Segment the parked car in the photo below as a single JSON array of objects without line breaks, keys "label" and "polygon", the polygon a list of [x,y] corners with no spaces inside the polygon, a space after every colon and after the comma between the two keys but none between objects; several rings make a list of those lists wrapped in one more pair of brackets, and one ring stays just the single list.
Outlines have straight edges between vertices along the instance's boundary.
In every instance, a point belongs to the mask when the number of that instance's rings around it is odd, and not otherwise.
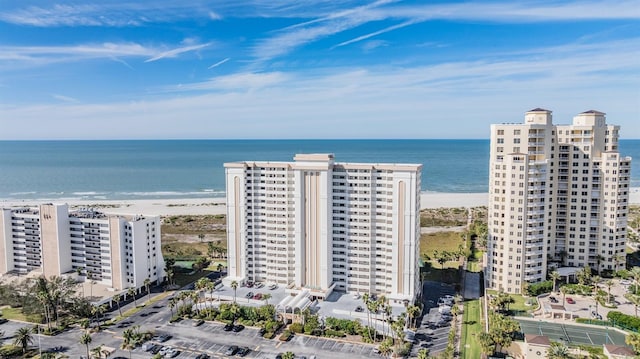
[{"label": "parked car", "polygon": [[352,297],[354,298],[352,299],[360,299],[361,295],[360,294],[356,292],[357,293],[354,293]]},{"label": "parked car", "polygon": [[278,288],[278,285],[274,283],[274,284],[269,285],[268,288],[270,290],[274,290]]},{"label": "parked car", "polygon": [[246,287],[251,288],[254,286],[254,283],[250,281],[248,282],[246,282]]},{"label": "parked car", "polygon": [[595,311],[592,311],[591,314],[592,318],[600,320],[602,320],[602,315],[601,315]]},{"label": "parked car", "polygon": [[550,296],[549,299],[551,303],[558,303],[558,301],[554,296]]},{"label": "parked car", "polygon": [[265,333],[266,335],[266,329],[263,327],[259,329],[259,334],[260,336],[264,336]]},{"label": "parked car", "polygon": [[242,331],[245,327],[242,325],[234,325],[232,329],[232,331],[237,333],[238,332]]},{"label": "parked car", "polygon": [[357,306],[355,310],[357,312],[363,312],[364,310],[362,306]]},{"label": "parked car", "polygon": [[0,318],[0,324],[3,324],[8,322],[9,321],[5,318]]},{"label": "parked car", "polygon": [[254,295],[253,298],[253,299],[257,300],[261,300],[263,295],[260,293],[258,293]]},{"label": "parked car", "polygon": [[259,282],[255,284],[255,288],[259,288],[257,289],[264,287],[264,284],[260,282]]},{"label": "parked car", "polygon": [[238,356],[243,357],[247,355],[251,350],[247,347],[243,347],[239,348],[236,354]]},{"label": "parked car", "polygon": [[567,297],[566,300],[567,303],[570,304],[575,304],[575,302],[571,297]]},{"label": "parked car", "polygon": [[210,359],[210,356],[209,355],[205,353],[202,353],[198,355],[194,358],[197,359]]},{"label": "parked car", "polygon": [[247,299],[251,299],[254,295],[254,293],[253,292],[248,292],[245,296]]},{"label": "parked car", "polygon": [[225,355],[235,355],[239,348],[235,345],[232,345],[225,351]]},{"label": "parked car", "polygon": [[233,330],[234,326],[232,323],[229,323],[225,325],[223,329],[225,331],[229,331]]}]

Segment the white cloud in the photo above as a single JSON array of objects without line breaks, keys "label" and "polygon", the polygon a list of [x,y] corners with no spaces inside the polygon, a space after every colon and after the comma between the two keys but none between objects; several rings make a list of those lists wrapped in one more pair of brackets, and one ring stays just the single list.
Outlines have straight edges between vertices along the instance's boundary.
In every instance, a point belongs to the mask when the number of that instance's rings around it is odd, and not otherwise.
[{"label": "white cloud", "polygon": [[0,46],[0,67],[6,67],[12,64],[23,67],[33,65],[44,65],[54,63],[77,61],[81,60],[105,58],[121,63],[130,68],[133,68],[121,58],[149,58],[144,62],[150,62],[165,58],[174,58],[184,53],[199,50],[211,45],[211,43],[193,45],[180,47],[169,50],[158,48],[145,46],[135,43],[104,43],[102,44],[91,44],[48,46]]},{"label": "white cloud", "polygon": [[154,100],[97,104],[64,104],[21,106],[0,105],[0,128],[4,129],[0,135],[3,139],[32,138],[84,138],[98,134],[102,138],[419,138],[442,138],[487,137],[489,123],[521,122],[523,112],[539,106],[552,109],[557,123],[568,123],[573,115],[592,108],[607,112],[609,122],[621,125],[624,138],[640,138],[637,103],[637,90],[640,86],[640,64],[636,60],[640,55],[640,38],[621,41],[593,44],[573,44],[563,47],[533,49],[525,55],[504,56],[501,60],[482,60],[444,63],[417,67],[330,69],[293,73],[241,73],[213,78],[209,81],[183,85],[180,90],[198,91],[192,94],[187,92],[154,94]]},{"label": "white cloud", "polygon": [[228,58],[226,58],[211,65],[206,69],[211,69],[219,66],[229,61],[231,59],[227,57]]},{"label": "white cloud", "polygon": [[174,58],[183,53],[194,51],[204,48],[211,45],[211,43],[207,43],[205,44],[201,44],[181,47],[159,53],[148,59],[144,62],[153,62],[165,58]]}]

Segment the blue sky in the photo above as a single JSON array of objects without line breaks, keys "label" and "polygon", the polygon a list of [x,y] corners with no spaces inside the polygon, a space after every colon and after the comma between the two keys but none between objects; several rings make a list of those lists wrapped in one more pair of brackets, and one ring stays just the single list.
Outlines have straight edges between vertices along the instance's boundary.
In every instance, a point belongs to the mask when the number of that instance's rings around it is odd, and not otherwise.
[{"label": "blue sky", "polygon": [[196,0],[112,1],[25,0],[0,2],[0,139],[255,138],[487,138],[490,123],[521,122],[525,111],[539,106],[554,111],[555,123],[569,123],[578,112],[594,109],[607,113],[608,122],[622,125],[622,138],[640,138],[640,3],[636,1],[508,1],[498,2],[299,0],[243,1],[239,0],[200,1]]}]

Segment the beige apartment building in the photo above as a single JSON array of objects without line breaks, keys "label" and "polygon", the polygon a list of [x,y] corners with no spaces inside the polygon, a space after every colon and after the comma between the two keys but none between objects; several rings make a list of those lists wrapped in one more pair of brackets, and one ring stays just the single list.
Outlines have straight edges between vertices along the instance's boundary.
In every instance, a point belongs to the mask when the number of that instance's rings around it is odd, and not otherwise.
[{"label": "beige apartment building", "polygon": [[487,287],[513,293],[520,293],[524,282],[531,283],[546,280],[550,268],[567,268],[569,273],[574,269],[589,266],[596,272],[620,270],[625,267],[625,250],[631,157],[620,156],[618,145],[620,127],[606,123],[605,114],[597,111],[588,111],[575,116],[571,125],[553,125],[551,111],[537,108],[526,113],[524,123],[491,125],[490,159],[488,264],[486,268]]},{"label": "beige apartment building", "polygon": [[6,208],[0,210],[0,274],[10,273],[14,274],[55,276],[81,274],[83,276],[114,290],[142,287],[145,279],[160,281],[164,279],[164,263],[160,246],[160,219],[157,215],[152,217],[111,215],[89,209],[70,211],[67,204],[43,204],[37,207],[21,208]]},{"label": "beige apartment building", "polygon": [[289,293],[305,292],[314,299],[324,299],[333,291],[356,293],[373,293],[387,296],[392,304],[401,305],[413,301],[419,289],[419,221],[421,174],[421,164],[376,164],[335,162],[333,154],[297,154],[292,162],[238,162],[225,164],[227,196],[228,232],[228,280],[276,283],[286,288]]}]

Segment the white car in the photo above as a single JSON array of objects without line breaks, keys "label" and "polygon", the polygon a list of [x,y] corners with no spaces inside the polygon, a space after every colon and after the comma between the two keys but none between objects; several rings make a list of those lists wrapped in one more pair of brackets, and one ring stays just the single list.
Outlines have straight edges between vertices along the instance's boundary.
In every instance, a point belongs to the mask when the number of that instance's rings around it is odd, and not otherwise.
[{"label": "white car", "polygon": [[360,299],[360,294],[358,293],[354,293],[353,295],[353,299]]}]

